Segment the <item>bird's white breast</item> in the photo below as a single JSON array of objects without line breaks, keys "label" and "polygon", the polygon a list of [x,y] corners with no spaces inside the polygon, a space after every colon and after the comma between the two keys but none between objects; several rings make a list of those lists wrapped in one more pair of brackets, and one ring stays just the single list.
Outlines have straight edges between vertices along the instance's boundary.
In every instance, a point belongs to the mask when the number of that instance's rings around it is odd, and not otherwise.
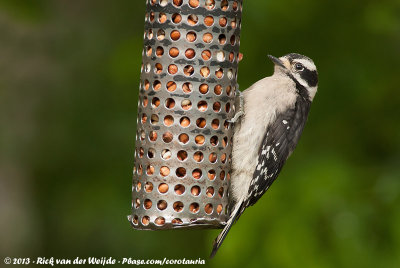
[{"label": "bird's white breast", "polygon": [[232,177],[231,193],[233,198],[237,201],[245,197],[251,181],[258,159],[259,149],[265,136],[267,127],[275,120],[277,114],[283,112],[289,108],[294,107],[297,97],[295,84],[289,77],[278,74],[265,78],[257,82],[242,93],[244,97],[244,114],[239,125],[235,127],[234,134],[232,160],[232,166],[233,170]]}]

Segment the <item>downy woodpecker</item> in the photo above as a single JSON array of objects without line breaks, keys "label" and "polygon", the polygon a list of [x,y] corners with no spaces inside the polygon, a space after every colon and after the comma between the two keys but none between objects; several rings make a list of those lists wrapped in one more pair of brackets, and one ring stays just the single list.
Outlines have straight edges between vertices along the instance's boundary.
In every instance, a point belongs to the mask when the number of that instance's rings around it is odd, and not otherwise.
[{"label": "downy woodpecker", "polygon": [[215,255],[233,224],[237,221],[246,208],[255,204],[268,189],[278,176],[284,164],[295,148],[298,142],[306,122],[312,101],[316,93],[318,84],[318,74],[314,62],[309,58],[299,54],[292,53],[279,58],[269,56],[275,65],[274,74],[259,81],[243,92],[241,96],[243,104],[240,120],[237,115],[233,121],[237,120],[234,131],[232,161],[232,175],[230,193],[230,217],[225,227],[215,240],[211,258]]}]

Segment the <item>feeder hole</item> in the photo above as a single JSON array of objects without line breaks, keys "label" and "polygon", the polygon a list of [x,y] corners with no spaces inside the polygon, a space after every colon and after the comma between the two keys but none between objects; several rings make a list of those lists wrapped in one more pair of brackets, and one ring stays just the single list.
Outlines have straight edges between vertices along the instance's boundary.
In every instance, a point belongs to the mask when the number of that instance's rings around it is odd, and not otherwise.
[{"label": "feeder hole", "polygon": [[169,51],[169,55],[174,58],[176,58],[179,54],[179,49],[175,47],[172,47]]},{"label": "feeder hole", "polygon": [[146,114],[142,114],[142,121],[141,119],[143,125],[144,124],[145,124],[147,120],[147,115]]},{"label": "feeder hole", "polygon": [[176,41],[180,39],[180,32],[176,30],[173,30],[170,35],[170,36],[173,41]]},{"label": "feeder hole", "polygon": [[189,126],[190,124],[190,119],[187,117],[182,117],[180,120],[180,125],[185,128]]},{"label": "feeder hole", "polygon": [[214,188],[210,186],[210,187],[207,188],[206,193],[207,197],[212,198],[214,195]]},{"label": "feeder hole", "polygon": [[165,126],[169,127],[170,126],[174,123],[174,118],[170,115],[164,117],[164,122]]},{"label": "feeder hole", "polygon": [[208,106],[206,101],[200,101],[198,104],[198,110],[202,112],[205,112],[207,110]]},{"label": "feeder hole", "polygon": [[166,166],[162,166],[160,169],[160,175],[164,177],[168,176],[170,173],[170,169]]},{"label": "feeder hole", "polygon": [[147,91],[149,89],[150,85],[149,81],[146,79],[144,83],[144,89]]},{"label": "feeder hole", "polygon": [[223,0],[221,3],[221,8],[224,12],[225,11],[228,9],[228,1],[227,0]]},{"label": "feeder hole", "polygon": [[157,32],[157,38],[160,42],[161,41],[165,39],[165,31],[161,29]]},{"label": "feeder hole", "polygon": [[224,165],[226,162],[226,154],[225,153],[221,155],[221,161]]},{"label": "feeder hole", "polygon": [[217,157],[216,153],[212,153],[209,155],[209,159],[210,163],[215,163],[217,161]]},{"label": "feeder hole", "polygon": [[151,208],[152,206],[152,201],[148,199],[147,198],[144,202],[144,208],[147,210]]},{"label": "feeder hole", "polygon": [[223,197],[224,189],[222,186],[221,189],[220,187],[218,191],[218,195],[221,199]]},{"label": "feeder hole", "polygon": [[164,53],[164,49],[161,47],[157,47],[156,51],[156,55],[157,57],[161,57]]},{"label": "feeder hole", "polygon": [[182,20],[182,16],[180,14],[176,13],[172,15],[172,22],[176,24],[179,24]]},{"label": "feeder hole", "polygon": [[161,217],[157,217],[155,220],[155,224],[159,226],[161,226],[165,224],[165,218]]},{"label": "feeder hole", "polygon": [[206,205],[205,208],[205,213],[209,215],[212,214],[213,210],[213,208],[212,203],[211,205],[210,203]]},{"label": "feeder hole", "polygon": [[178,138],[179,141],[183,144],[189,143],[188,142],[189,140],[189,136],[186,134],[180,134]]},{"label": "feeder hole", "polygon": [[178,201],[176,202],[174,202],[173,207],[173,209],[177,212],[181,212],[183,210],[184,206],[182,202]]},{"label": "feeder hole", "polygon": [[207,67],[205,66],[201,68],[200,72],[201,76],[207,78],[210,74],[210,69]]},{"label": "feeder hole", "polygon": [[196,41],[197,37],[197,34],[194,32],[188,32],[186,36],[186,38],[188,42],[192,42]]},{"label": "feeder hole", "polygon": [[160,6],[164,7],[168,4],[168,0],[160,0]]},{"label": "feeder hole", "polygon": [[199,186],[193,186],[191,189],[191,194],[194,196],[199,196],[201,191]]},{"label": "feeder hole", "polygon": [[136,186],[136,190],[138,193],[141,189],[141,184],[139,181]]},{"label": "feeder hole", "polygon": [[169,132],[167,132],[163,134],[163,141],[166,143],[170,143],[173,139],[173,134]]},{"label": "feeder hole", "polygon": [[194,67],[190,65],[188,65],[184,67],[184,74],[187,76],[192,76],[194,73]]},{"label": "feeder hole", "polygon": [[210,10],[211,10],[215,8],[215,0],[206,0],[205,3],[205,7]]},{"label": "feeder hole", "polygon": [[217,146],[218,144],[218,137],[217,136],[213,136],[210,138],[210,142],[212,146]]},{"label": "feeder hole", "polygon": [[213,25],[214,23],[214,18],[212,16],[208,16],[204,18],[204,24],[209,27]]},{"label": "feeder hole", "polygon": [[211,52],[209,50],[205,50],[202,52],[202,56],[203,60],[207,61],[211,59]]},{"label": "feeder hole", "polygon": [[189,208],[190,212],[192,212],[194,214],[198,213],[199,209],[199,204],[197,203],[194,203],[190,204]]},{"label": "feeder hole", "polygon": [[189,25],[194,26],[198,23],[198,17],[196,15],[192,14],[190,16],[189,14],[187,21]]},{"label": "feeder hole", "polygon": [[175,107],[175,103],[174,99],[170,98],[166,99],[165,103],[165,107],[168,109],[173,109]]},{"label": "feeder hole", "polygon": [[204,156],[202,152],[198,151],[196,152],[195,152],[193,157],[196,162],[202,162],[202,161],[204,158]]},{"label": "feeder hole", "polygon": [[142,223],[145,227],[146,226],[149,224],[150,220],[149,216],[144,216],[142,219]]},{"label": "feeder hole", "polygon": [[222,27],[226,27],[227,23],[227,21],[226,17],[221,17],[219,21],[219,25]]},{"label": "feeder hole", "polygon": [[220,124],[218,119],[213,119],[211,124],[212,128],[216,130],[219,129],[219,124]]},{"label": "feeder hole", "polygon": [[203,42],[208,44],[212,42],[213,38],[213,35],[210,33],[205,33],[203,36]]},{"label": "feeder hole", "polygon": [[202,135],[197,135],[195,138],[195,143],[200,146],[201,144],[202,146],[205,142],[205,137]]},{"label": "feeder hole", "polygon": [[183,92],[188,94],[192,92],[192,88],[193,88],[192,84],[189,82],[187,82],[183,84],[182,88]]},{"label": "feeder hole", "polygon": [[192,49],[187,49],[185,52],[185,54],[186,58],[191,59],[193,59],[195,56],[195,51]]},{"label": "feeder hole", "polygon": [[164,183],[161,183],[158,188],[158,191],[162,194],[163,194],[167,193],[169,188],[168,184]]},{"label": "feeder hole", "polygon": [[181,184],[179,184],[175,186],[174,190],[177,195],[183,195],[185,191],[185,187]]},{"label": "feeder hole", "polygon": [[186,176],[186,169],[182,167],[180,167],[176,169],[176,176],[180,178],[182,178]]},{"label": "feeder hole", "polygon": [[155,80],[153,84],[153,88],[156,92],[157,91],[161,89],[161,82],[157,80]]},{"label": "feeder hole", "polygon": [[167,160],[171,158],[172,154],[170,150],[166,149],[164,149],[161,154],[162,159]]},{"label": "feeder hole", "polygon": [[153,175],[155,170],[154,166],[150,165],[146,167],[148,168],[147,169],[146,172],[148,176],[152,176]]},{"label": "feeder hole", "polygon": [[177,218],[176,218],[172,220],[172,224],[176,224],[177,225],[183,224],[183,221],[181,219]]},{"label": "feeder hole", "polygon": [[199,0],[189,0],[189,6],[193,8],[197,8],[199,5]]},{"label": "feeder hole", "polygon": [[154,158],[155,154],[155,150],[151,148],[148,150],[148,158],[151,158],[149,159]]},{"label": "feeder hole", "polygon": [[149,193],[153,191],[153,184],[150,182],[146,182],[145,187],[145,192]]},{"label": "feeder hole", "polygon": [[138,223],[138,216],[136,215],[135,214],[132,220],[132,223],[135,225],[139,224]]},{"label": "feeder hole", "polygon": [[175,82],[171,81],[170,80],[167,84],[167,90],[170,92],[174,92],[177,88],[177,86]]},{"label": "feeder hole", "polygon": [[167,18],[166,14],[161,12],[159,15],[159,21],[161,24],[166,22]]},{"label": "feeder hole", "polygon": [[221,171],[220,174],[220,180],[224,180],[225,178],[225,171]]},{"label": "feeder hole", "polygon": [[154,113],[151,117],[151,124],[156,125],[159,121],[159,119],[157,115],[155,114]]},{"label": "feeder hole", "polygon": [[213,181],[215,179],[216,175],[216,174],[215,170],[209,170],[208,175],[209,180]]},{"label": "feeder hole", "polygon": [[193,178],[197,180],[201,179],[202,175],[202,173],[201,169],[196,169],[194,170],[193,170],[192,174]]},{"label": "feeder hole", "polygon": [[206,84],[201,84],[199,88],[200,93],[205,94],[207,94],[209,90],[209,86]]},{"label": "feeder hole", "polygon": [[152,49],[149,45],[146,50],[146,54],[149,58],[150,57],[152,53]]},{"label": "feeder hole", "polygon": [[188,99],[186,99],[181,102],[181,106],[183,110],[190,110],[192,108],[192,104],[190,100]]},{"label": "feeder hole", "polygon": [[183,1],[184,0],[173,0],[173,4],[178,7],[182,5]]},{"label": "feeder hole", "polygon": [[206,124],[206,120],[203,118],[198,118],[196,121],[196,123],[197,127],[201,128],[205,128]]},{"label": "feeder hole", "polygon": [[159,202],[158,200],[157,207],[160,211],[161,209],[161,211],[166,209],[167,207],[167,202],[164,200],[160,200]]},{"label": "feeder hole", "polygon": [[217,207],[217,214],[220,215],[222,211],[223,207],[222,208],[222,204],[219,204]]},{"label": "feeder hole", "polygon": [[[155,97],[152,99],[152,104],[153,108],[157,108],[160,104],[160,102],[159,98]],[[146,105],[147,107],[147,104]]]},{"label": "feeder hole", "polygon": [[223,34],[219,35],[219,38],[218,38],[220,45],[224,45],[226,42],[226,36]]},{"label": "feeder hole", "polygon": [[221,105],[220,102],[216,102],[213,104],[213,108],[214,112],[218,113],[218,111],[219,113],[221,109]]},{"label": "feeder hole", "polygon": [[177,155],[178,160],[183,162],[184,161],[187,159],[188,155],[188,153],[186,151],[182,150],[178,152]]},{"label": "feeder hole", "polygon": [[218,79],[221,79],[223,76],[223,71],[220,67],[218,70],[216,70],[215,74]]},{"label": "feeder hole", "polygon": [[168,73],[172,75],[174,75],[178,72],[178,68],[177,65],[173,64],[172,64],[168,66]]}]

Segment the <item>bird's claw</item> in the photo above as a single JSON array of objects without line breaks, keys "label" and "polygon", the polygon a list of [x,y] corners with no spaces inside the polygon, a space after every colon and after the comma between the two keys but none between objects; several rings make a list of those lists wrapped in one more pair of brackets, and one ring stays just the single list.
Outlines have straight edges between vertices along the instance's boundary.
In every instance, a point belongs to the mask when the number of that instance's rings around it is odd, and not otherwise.
[{"label": "bird's claw", "polygon": [[236,123],[240,118],[240,117],[244,115],[244,112],[242,111],[238,111],[240,112],[236,113],[234,117],[230,120],[227,121],[230,123]]},{"label": "bird's claw", "polygon": [[227,122],[232,123],[236,123],[244,114],[244,99],[243,95],[240,90],[237,89],[236,91],[239,96],[239,111],[235,114],[233,118],[229,120],[227,120]]}]

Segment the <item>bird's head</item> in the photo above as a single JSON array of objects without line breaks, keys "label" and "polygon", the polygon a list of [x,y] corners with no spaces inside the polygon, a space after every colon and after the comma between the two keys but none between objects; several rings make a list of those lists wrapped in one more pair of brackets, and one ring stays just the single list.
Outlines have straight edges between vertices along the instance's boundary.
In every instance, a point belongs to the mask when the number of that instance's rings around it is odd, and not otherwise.
[{"label": "bird's head", "polygon": [[303,94],[307,93],[309,100],[312,101],[317,91],[318,83],[318,75],[316,67],[313,61],[309,58],[305,56],[296,53],[292,53],[286,55],[279,58],[269,55],[268,57],[274,62],[275,66],[275,74],[282,74],[288,76],[293,79],[297,86],[305,88],[297,90],[306,92],[300,92]]}]

